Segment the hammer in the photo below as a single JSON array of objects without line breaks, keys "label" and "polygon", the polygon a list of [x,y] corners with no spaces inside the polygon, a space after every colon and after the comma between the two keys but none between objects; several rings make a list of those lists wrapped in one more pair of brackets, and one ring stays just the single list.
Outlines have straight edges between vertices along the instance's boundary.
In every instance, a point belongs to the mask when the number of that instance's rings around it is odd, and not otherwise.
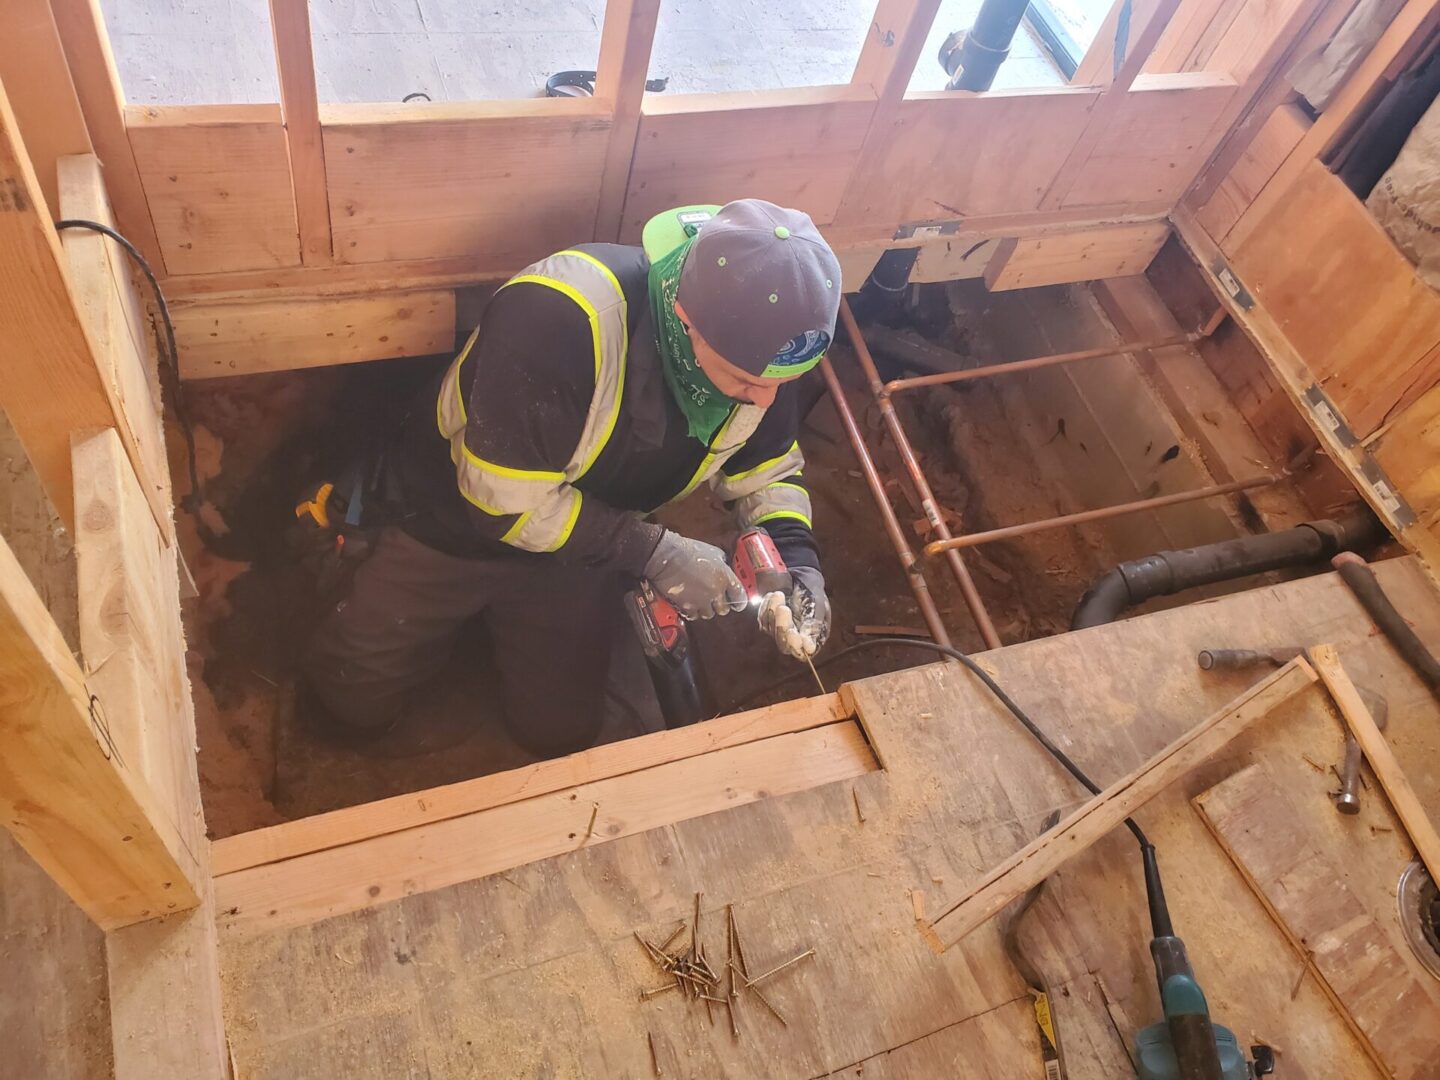
[{"label": "hammer", "polygon": [[[1358,814],[1360,809],[1359,790],[1359,767],[1363,753],[1353,734],[1347,729],[1344,761],[1341,774],[1341,789],[1334,795],[1337,810],[1342,814],[1351,815]],[[1388,721],[1388,701],[1383,697],[1363,687],[1357,687],[1357,691],[1373,718],[1377,729],[1383,731]]]},{"label": "hammer", "polygon": [[[1196,658],[1201,670],[1214,671],[1237,671],[1264,664],[1280,666],[1304,652],[1301,647],[1289,646],[1266,650],[1232,649],[1203,649]],[[1341,788],[1334,796],[1337,810],[1344,815],[1359,814],[1359,768],[1362,752],[1353,735],[1347,731],[1344,760],[1341,772]],[[1378,729],[1383,730],[1388,719],[1388,701],[1380,695],[1364,687],[1357,687],[1357,691],[1371,713]]]}]

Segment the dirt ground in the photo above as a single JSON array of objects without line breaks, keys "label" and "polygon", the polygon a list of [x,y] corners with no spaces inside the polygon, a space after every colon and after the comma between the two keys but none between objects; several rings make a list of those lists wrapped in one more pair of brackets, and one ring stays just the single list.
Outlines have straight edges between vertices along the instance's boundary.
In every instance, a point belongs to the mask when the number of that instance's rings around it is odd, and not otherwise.
[{"label": "dirt ground", "polygon": [[[374,433],[393,423],[415,390],[445,357],[192,383],[186,389],[208,506],[199,519],[181,514],[182,546],[200,592],[187,611],[207,822],[214,837],[509,768],[532,760],[508,738],[493,708],[493,677],[483,669],[481,642],[463,641],[442,695],[429,707],[435,750],[394,761],[338,748],[315,736],[295,707],[294,662],[314,613],[310,583],[283,542],[298,493],[306,482],[344,463]],[[899,626],[920,634],[923,622],[817,371],[801,436],[834,621],[832,638],[820,660],[824,686],[933,659],[920,649],[879,647],[824,664],[825,658],[866,638],[855,627]],[[982,381],[900,397],[904,419],[941,506],[972,530],[1053,514],[1058,493],[1015,432],[1034,418],[1014,415],[993,382]],[[1006,644],[1061,632],[1086,584],[1116,560],[1101,533],[1070,529],[966,552],[966,562]],[[780,657],[747,616],[697,625],[698,649],[721,713],[818,691],[808,670]],[[840,345],[831,353],[897,509],[917,548],[926,537],[921,510],[852,356]],[[986,332],[988,313],[935,286],[906,321],[975,364],[1004,358]],[[631,649],[607,696],[606,740],[637,734],[657,724],[639,651]],[[721,506],[706,489],[656,517],[690,535],[728,544],[735,535]],[[926,576],[957,647],[975,652],[984,647],[948,570],[937,562]]]}]

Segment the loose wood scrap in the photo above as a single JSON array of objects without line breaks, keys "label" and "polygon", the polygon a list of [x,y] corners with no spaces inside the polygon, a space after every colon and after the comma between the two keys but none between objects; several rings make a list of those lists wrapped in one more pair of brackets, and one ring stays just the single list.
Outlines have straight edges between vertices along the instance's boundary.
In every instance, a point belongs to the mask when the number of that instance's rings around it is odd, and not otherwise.
[{"label": "loose wood scrap", "polygon": [[1316,681],[1316,674],[1305,660],[1297,658],[1254,686],[1138,768],[1097,795],[1054,829],[1048,830],[994,870],[968,894],[929,923],[918,923],[923,937],[937,954],[952,946],[1073,857],[1087,849],[1170,784],[1210,758],[1262,718]]},{"label": "loose wood scrap", "polygon": [[[1197,797],[1192,804],[1304,962],[1299,979],[1311,970],[1363,1047],[1385,1074],[1411,1078],[1432,1075],[1436,1031],[1440,1031],[1440,996],[1417,972],[1347,885],[1344,871],[1319,843],[1303,815],[1260,765],[1249,766]],[[1312,813],[1329,813],[1319,803]]]},{"label": "loose wood scrap", "polygon": [[1343,667],[1333,646],[1320,644],[1309,649],[1311,661],[1335,701],[1376,776],[1434,880],[1440,881],[1440,837],[1361,696]]}]

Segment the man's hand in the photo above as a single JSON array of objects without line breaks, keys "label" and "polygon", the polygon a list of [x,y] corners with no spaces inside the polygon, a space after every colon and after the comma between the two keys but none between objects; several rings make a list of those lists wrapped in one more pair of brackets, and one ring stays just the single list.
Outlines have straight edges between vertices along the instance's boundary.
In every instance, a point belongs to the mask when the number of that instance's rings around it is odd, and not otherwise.
[{"label": "man's hand", "polygon": [[763,597],[758,616],[761,628],[774,639],[781,652],[796,659],[803,660],[813,656],[824,644],[828,637],[831,617],[829,601],[824,589],[824,579],[819,570],[808,567],[796,567],[790,569],[794,586],[789,596],[777,591]]},{"label": "man's hand", "polygon": [[744,588],[729,566],[724,551],[712,545],[687,538],[666,530],[644,568],[644,576],[658,593],[675,606],[685,619],[705,619],[744,609],[748,603]]}]

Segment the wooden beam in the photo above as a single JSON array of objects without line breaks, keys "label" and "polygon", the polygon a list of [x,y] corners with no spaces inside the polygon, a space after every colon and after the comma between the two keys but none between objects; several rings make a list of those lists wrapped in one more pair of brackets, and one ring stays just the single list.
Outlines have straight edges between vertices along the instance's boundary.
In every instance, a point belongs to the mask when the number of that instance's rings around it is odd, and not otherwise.
[{"label": "wooden beam", "polygon": [[196,856],[188,850],[131,762],[119,755],[109,733],[104,701],[93,696],[55,623],[6,544],[0,541],[0,807],[7,827],[26,850],[97,924],[109,930],[197,905],[201,876]]},{"label": "wooden beam", "polygon": [[619,239],[640,123],[646,81],[651,62],[653,43],[661,5],[659,0],[611,0],[606,5],[595,87],[595,98],[611,104],[612,116],[601,179],[594,234],[597,241],[613,242]]},{"label": "wooden beam", "polygon": [[243,936],[300,925],[497,873],[532,862],[738,806],[862,775],[878,767],[858,725],[848,720],[694,756],[518,802],[222,876],[215,881],[221,930]]},{"label": "wooden beam", "polygon": [[117,228],[142,252],[158,276],[163,276],[166,270],[148,204],[128,136],[124,116],[124,98],[98,0],[51,0],[51,6],[94,150],[104,168],[107,188],[116,212]]},{"label": "wooden beam", "polygon": [[329,203],[308,6],[308,0],[270,0],[269,6],[280,89],[281,104],[287,139],[302,264],[321,266],[333,262]]},{"label": "wooden beam", "polygon": [[1135,79],[1139,77],[1149,56],[1182,0],[1156,0],[1148,18],[1138,30],[1131,24],[1130,46],[1122,64],[1099,97],[1081,134],[1040,203],[1040,209],[1055,209],[1064,205],[1066,197],[1087,163],[1101,137],[1112,125]]},{"label": "wooden beam", "polygon": [[1346,127],[1363,104],[1370,99],[1377,83],[1395,61],[1425,29],[1440,23],[1440,5],[1434,0],[1409,0],[1391,22],[1374,46],[1345,82],[1343,86],[1254,201],[1249,211],[1236,224],[1230,234],[1227,250],[1236,250],[1274,210],[1285,202],[1309,163],[1319,156]]},{"label": "wooden beam", "polygon": [[1208,760],[1254,724],[1315,682],[1316,674],[1303,659],[1295,659],[1245,692],[1231,703],[1182,736],[1144,764],[1085,803],[1067,819],[1037,838],[988,874],[959,901],[945,908],[932,922],[919,924],[922,935],[936,953],[950,948],[1073,857],[1085,851],[1175,781]]},{"label": "wooden beam", "polygon": [[680,729],[657,732],[496,774],[359,805],[216,840],[211,845],[213,873],[218,876],[489,809],[579,785],[626,774],[766,738],[834,723],[847,717],[838,693],[772,705]]},{"label": "wooden beam", "polygon": [[6,88],[29,157],[36,172],[50,219],[60,216],[56,162],[63,156],[90,153],[91,142],[48,0],[13,0],[4,7],[5,31],[0,36],[0,83]]},{"label": "wooden beam", "polygon": [[1006,240],[986,267],[985,280],[988,290],[999,291],[1142,274],[1170,234],[1168,222],[1117,226],[1037,238]]},{"label": "wooden beam", "polygon": [[71,290],[59,237],[44,213],[44,205],[31,164],[19,140],[14,116],[0,87],[0,250],[6,254],[0,261],[0,354],[6,358],[6,375],[0,382],[0,406],[4,407],[61,518],[74,531],[70,438],[73,431],[115,426],[160,530],[168,544],[173,536],[170,508],[162,486],[147,471],[145,458],[114,389],[101,375],[97,352]]},{"label": "wooden beam", "polygon": [[[159,372],[151,354],[155,336],[134,284],[138,274],[129,254],[115,241],[89,229],[75,228],[60,233],[71,289],[95,347],[102,380],[112,389],[115,402],[132,430],[144,465],[143,475],[153,478],[159,499],[167,506],[172,501],[162,419]],[[64,218],[89,220],[115,228],[98,158],[88,153],[59,159],[60,213]]]},{"label": "wooden beam", "polygon": [[451,289],[421,292],[295,300],[262,300],[252,303],[185,304],[174,307],[173,318],[180,357],[180,375],[187,380],[451,352],[455,341],[455,297]]},{"label": "wooden beam", "polygon": [[1433,577],[1440,569],[1440,539],[1432,535],[1421,523],[1402,524],[1397,515],[1399,504],[1389,479],[1372,477],[1365,447],[1349,445],[1341,439],[1328,408],[1322,411],[1306,406],[1307,393],[1316,383],[1314,374],[1262,303],[1240,304],[1217,275],[1224,268],[1228,275],[1228,261],[1187,208],[1179,207],[1172,217],[1175,230],[1201,271],[1205,281],[1233,319],[1255,345],[1319,441],[1321,448],[1340,468],[1385,525],[1404,545],[1421,556]]},{"label": "wooden beam", "polygon": [[1348,874],[1306,823],[1307,818],[1260,765],[1251,765],[1195,798],[1192,804],[1295,950],[1301,979],[1308,969],[1383,1076],[1413,1077],[1429,1075],[1435,1062],[1435,1033],[1440,1030],[1440,1009],[1433,981],[1390,936],[1347,883]]},{"label": "wooden beam", "polygon": [[1329,691],[1407,833],[1434,880],[1440,881],[1440,837],[1405,773],[1344,668],[1334,647],[1329,645],[1317,645],[1308,650],[1311,662]]},{"label": "wooden beam", "polygon": [[893,103],[903,98],[940,6],[940,0],[879,0],[851,78],[851,84],[870,86],[880,101]]}]

